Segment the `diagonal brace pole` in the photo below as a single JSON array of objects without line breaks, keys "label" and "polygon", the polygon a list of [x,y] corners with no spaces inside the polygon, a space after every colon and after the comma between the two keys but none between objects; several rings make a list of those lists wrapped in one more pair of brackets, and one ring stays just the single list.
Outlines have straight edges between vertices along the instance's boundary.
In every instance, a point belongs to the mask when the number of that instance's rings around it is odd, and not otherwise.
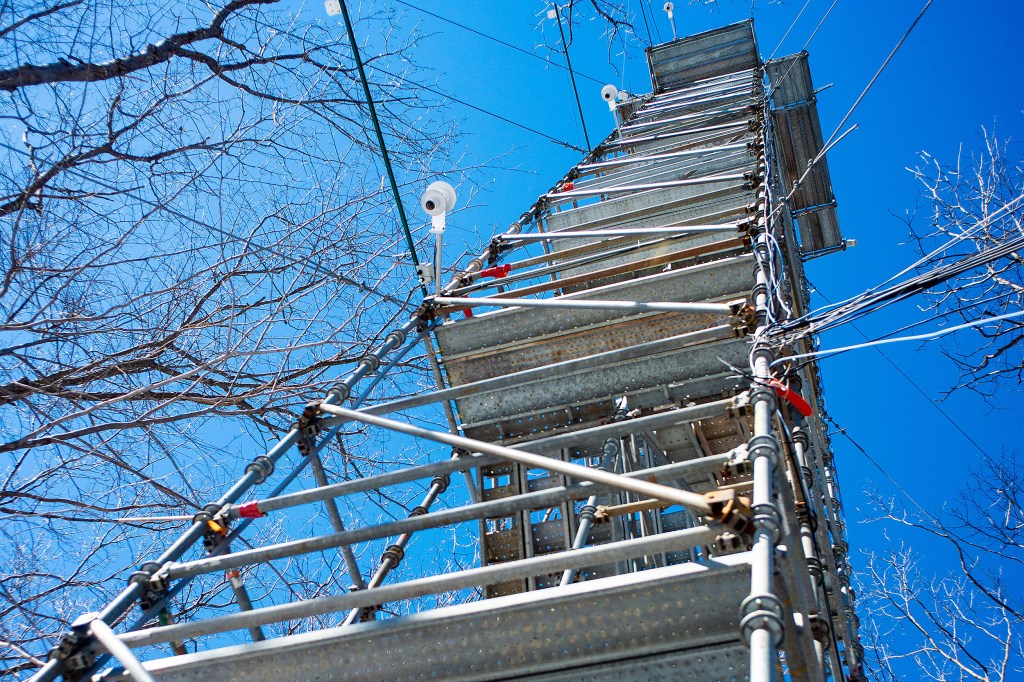
[{"label": "diagonal brace pole", "polygon": [[436,431],[373,415],[332,405],[321,404],[320,409],[330,414],[374,426],[476,452],[493,455],[531,467],[540,468],[576,479],[609,485],[614,488],[684,506],[694,512],[706,515],[711,513],[711,508],[703,495],[660,484],[634,479],[602,470],[594,469],[544,456],[461,436]]}]

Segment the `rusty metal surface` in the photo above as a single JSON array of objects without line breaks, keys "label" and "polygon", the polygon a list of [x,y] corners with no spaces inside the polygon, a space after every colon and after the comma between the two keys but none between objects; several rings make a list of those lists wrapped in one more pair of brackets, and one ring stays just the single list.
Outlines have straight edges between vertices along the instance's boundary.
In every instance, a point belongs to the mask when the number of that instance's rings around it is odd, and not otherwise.
[{"label": "rusty metal surface", "polygon": [[[475,356],[488,357],[511,352],[519,352],[523,347],[573,334],[577,350],[549,350],[544,358],[532,361],[524,354],[506,364],[463,374],[455,371],[452,380],[459,384],[505,372],[539,366],[543,362],[572,358],[633,344],[635,329],[614,330],[617,324],[645,320],[645,324],[664,324],[658,333],[669,336],[698,326],[672,327],[692,318],[702,327],[709,326],[710,316],[688,316],[674,313],[632,314],[622,311],[510,309],[448,323],[437,329],[437,338],[448,369]],[[612,299],[623,300],[681,300],[684,295],[693,301],[726,300],[747,294],[753,285],[753,259],[748,255],[728,258],[574,294],[573,298],[588,300]],[[580,337],[590,330],[594,345],[588,345],[589,339]],[[649,334],[644,340],[656,338]]]}]

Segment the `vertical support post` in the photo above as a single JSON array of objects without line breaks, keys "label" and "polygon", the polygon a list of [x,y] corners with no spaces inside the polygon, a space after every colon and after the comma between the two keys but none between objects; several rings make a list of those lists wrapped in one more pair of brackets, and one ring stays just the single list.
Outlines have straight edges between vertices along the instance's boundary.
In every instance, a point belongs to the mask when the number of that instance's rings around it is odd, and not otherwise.
[{"label": "vertical support post", "polygon": [[[816,612],[812,617],[812,628],[815,652],[821,670],[826,668],[825,645],[827,641],[827,630],[832,627],[827,618],[821,614],[828,614],[828,608],[823,599],[822,566],[816,550],[810,516],[812,500],[806,498],[803,512],[799,514],[800,525],[799,530],[801,544],[806,561]],[[800,424],[791,429],[794,454],[799,468],[798,474],[801,478],[803,490],[810,491],[811,487],[812,472],[808,464],[807,451],[809,444],[807,436]]]},{"label": "vertical support post", "polygon": [[[360,571],[356,557],[350,545],[346,544],[339,548],[353,584],[358,588],[364,588],[365,582]],[[335,501],[332,497],[324,501],[324,506],[332,526],[336,533],[344,532],[346,529]],[[310,458],[310,465],[317,485],[321,487],[329,485],[328,479],[318,452],[314,451]]]},{"label": "vertical support post", "polygon": [[[754,414],[753,435],[748,443],[748,452],[753,465],[753,486],[752,503],[754,529],[751,565],[751,592],[741,605],[741,634],[750,647],[750,682],[770,682],[775,679],[776,653],[783,634],[783,612],[781,603],[773,589],[774,555],[780,532],[781,522],[779,511],[774,502],[774,488],[781,457],[780,445],[772,430],[772,422],[776,409],[775,392],[766,385],[771,377],[770,365],[775,356],[766,338],[768,305],[768,282],[764,268],[755,266],[756,283],[753,292],[757,321],[751,358],[754,381],[749,392]],[[754,247],[760,261],[771,256],[764,209],[764,189],[759,192],[759,212]]]},{"label": "vertical support post", "polygon": [[[251,611],[253,607],[248,593],[238,569],[230,569],[225,572],[225,576],[228,580],[235,597],[237,603],[241,611]],[[249,632],[253,642],[262,641],[266,639],[260,626],[249,627]]]},{"label": "vertical support post", "polygon": [[[401,534],[394,544],[388,546],[382,554],[380,565],[366,585],[366,589],[373,589],[378,587],[383,583],[390,571],[397,567],[404,558],[406,548],[414,533],[409,532]],[[409,513],[410,517],[426,514],[437,497],[447,489],[450,480],[448,475],[434,476],[431,485],[420,504]],[[376,612],[368,608],[356,608],[351,611],[343,622],[343,626],[352,624],[364,619],[373,619]],[[455,450],[453,454],[453,459],[462,456],[462,451]]]}]

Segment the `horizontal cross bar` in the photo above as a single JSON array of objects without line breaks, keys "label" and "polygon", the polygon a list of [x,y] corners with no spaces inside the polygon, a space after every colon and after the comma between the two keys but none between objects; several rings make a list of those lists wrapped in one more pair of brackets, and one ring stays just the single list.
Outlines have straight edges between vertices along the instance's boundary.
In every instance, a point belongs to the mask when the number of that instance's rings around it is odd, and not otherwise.
[{"label": "horizontal cross bar", "polygon": [[677,187],[692,186],[717,182],[744,180],[748,179],[746,175],[742,173],[729,174],[682,180],[668,181],[653,183],[646,183],[608,187],[551,192],[544,196],[549,199],[565,199],[594,196],[605,194],[610,194],[636,192]]},{"label": "horizontal cross bar", "polygon": [[745,306],[746,300],[739,300],[727,303],[698,303],[659,301],[646,302],[615,300],[580,300],[568,298],[546,299],[519,299],[488,297],[471,298],[453,297],[434,297],[433,301],[439,304],[459,308],[468,308],[489,306],[611,310],[625,310],[635,312],[673,312],[706,313],[726,315],[735,315]]},{"label": "horizontal cross bar", "polygon": [[[502,375],[441,390],[366,407],[359,409],[364,413],[382,415],[445,400],[455,400],[470,395],[491,392],[516,386],[535,380],[581,370],[602,367],[610,363],[635,359],[646,355],[659,353],[701,343],[721,340],[738,336],[736,328],[728,324],[718,326],[578,358]],[[333,426],[346,422],[326,418],[322,425]]]},{"label": "horizontal cross bar", "polygon": [[419,579],[373,589],[261,608],[196,622],[182,623],[121,634],[121,641],[133,648],[253,627],[261,625],[347,610],[513,580],[529,576],[560,572],[569,569],[620,561],[640,556],[680,550],[713,543],[719,531],[704,526],[603,545],[564,552]]},{"label": "horizontal cross bar", "polygon": [[508,241],[545,241],[554,239],[577,238],[601,238],[640,235],[684,235],[688,233],[733,232],[740,230],[740,223],[724,223],[719,225],[680,226],[641,228],[624,228],[601,230],[568,230],[556,232],[518,234]]}]

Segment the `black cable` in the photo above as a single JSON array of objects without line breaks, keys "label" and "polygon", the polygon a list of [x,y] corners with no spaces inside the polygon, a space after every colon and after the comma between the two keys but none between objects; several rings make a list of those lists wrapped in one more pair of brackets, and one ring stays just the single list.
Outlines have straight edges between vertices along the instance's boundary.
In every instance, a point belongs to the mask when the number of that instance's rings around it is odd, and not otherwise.
[{"label": "black cable", "polygon": [[411,81],[402,76],[388,71],[376,65],[370,66],[383,74],[404,81],[413,86],[435,94],[519,128],[537,135],[557,144],[582,153],[587,153],[588,151],[570,143],[554,137],[535,129],[483,108],[472,104],[440,90],[424,84]]},{"label": "black cable", "polygon": [[645,8],[645,4],[642,0],[639,4],[640,6],[640,10],[645,28],[648,38],[648,46],[653,47],[653,39]]},{"label": "black cable", "polygon": [[[403,0],[393,0],[395,2],[463,29],[474,34],[497,43],[533,58],[560,69],[567,70],[563,66],[515,45],[453,20],[417,6]],[[601,85],[605,82],[584,73],[580,73],[581,76]]]},{"label": "black cable", "polygon": [[[367,104],[371,120],[375,130],[379,146],[394,198],[414,267],[419,265],[414,243],[408,223],[401,197],[387,150],[381,127],[379,122],[362,61],[359,52],[352,25],[345,0],[339,0],[343,18]],[[424,296],[428,295],[426,288],[421,284]]]},{"label": "black cable", "polygon": [[[657,39],[659,43],[665,42],[661,34],[657,21],[654,20],[655,16],[655,12],[654,8],[650,4],[650,0],[647,0],[648,8],[651,14],[651,18],[654,23],[655,33],[657,35]],[[641,0],[641,4],[643,4],[644,0]]]},{"label": "black cable", "polygon": [[592,148],[587,130],[574,73],[570,58],[568,49],[569,45],[566,41],[562,23],[561,14],[557,4],[554,4],[554,9],[560,33],[563,49],[563,53],[565,57],[576,102],[586,144],[588,150]]},{"label": "black cable", "polygon": [[837,430],[835,432],[845,437],[888,481],[930,520],[937,525],[941,527],[937,520],[897,481],[856,441],[850,436],[846,429],[841,427],[826,413],[822,412],[823,418]]},{"label": "black cable", "polygon": [[849,119],[910,35],[935,0],[928,0],[878,69],[860,94],[843,117],[816,157],[810,161],[803,173],[794,185],[792,190],[785,199],[790,200],[794,194],[816,165],[824,156],[825,151],[831,148],[839,135],[840,131]]},{"label": "black cable", "polygon": [[[890,365],[912,386],[916,389],[919,394],[924,397],[926,402],[932,406],[959,432],[982,454],[986,454],[985,450],[944,410],[912,379],[885,353],[877,346],[872,346],[886,361]],[[865,341],[869,340],[867,336],[854,324],[850,323],[850,325]],[[830,303],[829,299],[823,294],[819,288],[814,287],[818,294],[825,300]],[[808,279],[808,284],[811,284]]]}]

